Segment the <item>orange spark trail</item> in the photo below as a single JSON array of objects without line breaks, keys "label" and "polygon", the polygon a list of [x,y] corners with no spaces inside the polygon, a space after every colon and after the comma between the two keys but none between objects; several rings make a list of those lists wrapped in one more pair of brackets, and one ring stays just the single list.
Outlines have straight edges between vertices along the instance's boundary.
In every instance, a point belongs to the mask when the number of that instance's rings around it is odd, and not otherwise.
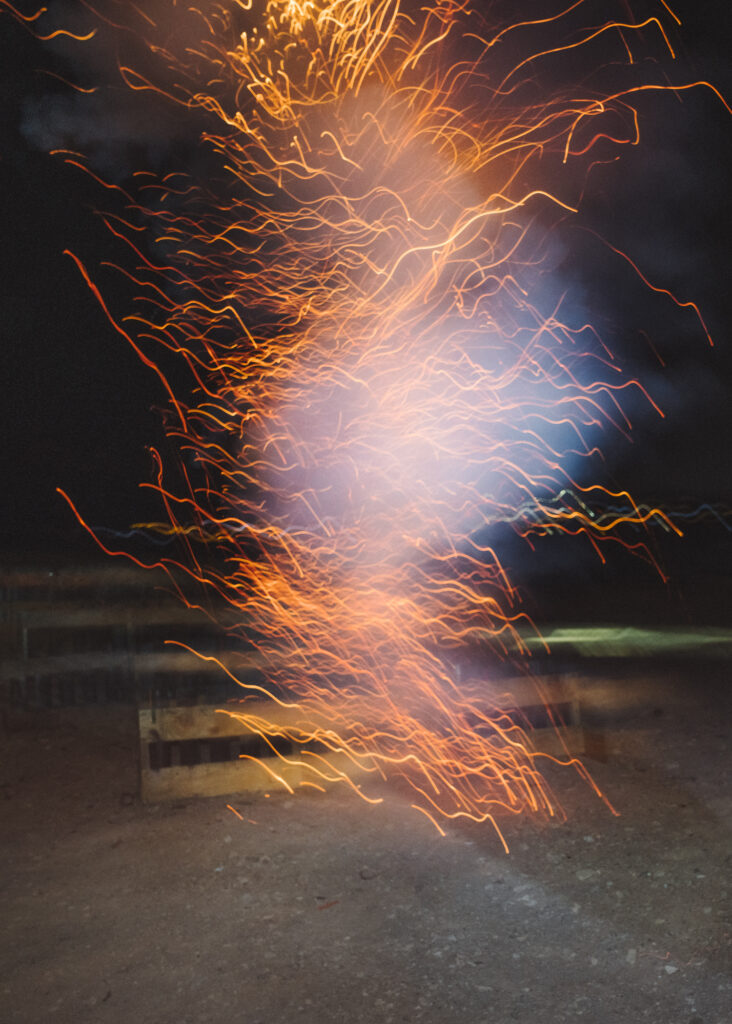
[{"label": "orange spark trail", "polygon": [[[304,786],[341,780],[358,791],[368,773],[406,782],[415,807],[436,824],[464,817],[499,827],[506,813],[558,813],[531,740],[484,678],[455,679],[455,665],[468,645],[479,642],[501,658],[523,648],[527,621],[508,573],[486,537],[492,524],[515,516],[517,532],[582,531],[597,545],[619,522],[641,524],[663,513],[633,505],[612,523],[593,519],[582,506],[551,503],[563,486],[588,495],[567,469],[594,453],[597,426],[626,428],[623,395],[641,384],[625,379],[591,326],[562,322],[561,300],[547,303],[542,287],[542,254],[547,228],[576,209],[589,167],[612,147],[638,142],[637,86],[601,92],[587,67],[576,84],[563,84],[563,64],[607,46],[607,60],[630,65],[647,32],[672,56],[661,3],[648,18],[592,21],[592,6],[579,0],[538,20],[487,25],[464,0],[435,0],[421,7],[396,0],[231,0],[183,10],[172,1],[152,7],[136,28],[163,69],[159,75],[121,65],[120,73],[131,90],[156,92],[209,119],[203,141],[218,159],[225,183],[144,177],[125,218],[107,224],[130,250],[126,275],[140,287],[136,311],[113,325],[151,366],[150,345],[156,342],[185,360],[195,380],[196,400],[185,406],[157,367],[179,419],[169,430],[186,458],[188,490],[175,496],[157,482],[175,531],[224,555],[188,569],[238,613],[242,644],[255,642],[265,661],[267,702],[255,687],[232,714],[269,744],[284,766],[272,782],[290,788],[285,769],[297,766]],[[122,16],[118,4],[100,9],[108,26]],[[278,754],[282,737],[294,745],[297,755]],[[100,303],[104,301],[79,260],[74,258]]]}]

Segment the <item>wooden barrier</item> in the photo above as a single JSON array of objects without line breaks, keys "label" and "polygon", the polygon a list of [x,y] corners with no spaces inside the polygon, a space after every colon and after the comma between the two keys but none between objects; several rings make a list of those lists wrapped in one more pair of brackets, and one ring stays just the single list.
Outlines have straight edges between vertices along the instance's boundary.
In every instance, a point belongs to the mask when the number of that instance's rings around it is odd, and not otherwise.
[{"label": "wooden barrier", "polygon": [[[269,739],[281,756],[277,755],[258,733],[251,731],[240,721],[213,704],[156,708],[140,708],[139,713],[141,798],[146,803],[175,799],[295,788],[306,779],[321,785],[337,781],[346,771],[351,779],[360,773],[357,765],[343,753],[323,751],[324,762],[316,754],[318,766],[326,777],[314,773],[307,767],[308,757],[313,764],[313,755],[302,754],[299,747],[285,739]],[[260,701],[247,703],[246,714],[259,716],[280,727],[296,726],[300,714],[272,703]]]},{"label": "wooden barrier", "polygon": [[[232,695],[235,686],[221,666],[245,682],[263,681],[264,658],[253,648],[247,650],[233,642],[200,611],[190,609],[172,596],[163,579],[126,567],[89,567],[53,573],[37,570],[0,574],[0,725],[11,725],[12,714],[33,715],[39,709],[122,702],[138,705],[141,794],[145,801],[294,787],[306,781],[324,784],[310,766],[318,766],[332,779],[358,777],[360,768],[346,755],[308,744],[309,754],[285,737],[269,737],[278,746],[274,752],[257,732],[218,710]],[[578,689],[568,676],[542,680],[513,679],[497,683],[508,692],[491,698],[492,705],[506,709],[537,750],[561,757],[584,750]],[[248,702],[245,710],[279,726],[297,725],[296,717],[272,701]],[[178,638],[216,659],[207,660],[163,639]],[[476,716],[476,731],[494,732],[490,722]]]},{"label": "wooden barrier", "polygon": [[175,638],[207,655],[211,654],[232,673],[246,677],[259,671],[263,659],[254,649],[242,650],[199,610],[188,608],[168,594],[164,603],[150,603],[160,596],[152,589],[127,603],[91,599],[89,588],[95,577],[89,576],[82,603],[64,597],[66,590],[57,583],[52,600],[38,602],[21,589],[4,589],[14,597],[14,603],[4,603],[0,631],[0,709],[6,717],[17,709],[50,708],[109,703],[138,703],[141,698],[176,699],[182,693],[209,690],[209,700],[224,699],[230,694],[230,682],[215,661],[199,657],[177,644],[164,642]]},{"label": "wooden barrier", "polygon": [[[326,779],[309,769],[315,763],[313,754],[303,753],[298,744],[269,735],[268,740],[278,748],[276,754],[261,736],[214,704],[189,706],[146,707],[139,710],[141,797],[146,803],[185,798],[295,788],[306,780],[323,786],[347,776],[357,781],[366,771],[344,753],[327,751],[315,755],[317,766],[326,774]],[[584,741],[579,700],[570,680],[559,678],[542,684],[552,703],[537,703],[537,689],[525,680],[514,680],[511,692],[503,694],[496,701],[524,731],[533,750],[561,758],[582,753]],[[299,709],[287,709],[273,702],[251,701],[241,708],[242,715],[257,717],[279,728],[298,727],[303,715]],[[240,709],[234,704],[231,709],[235,716]]]}]

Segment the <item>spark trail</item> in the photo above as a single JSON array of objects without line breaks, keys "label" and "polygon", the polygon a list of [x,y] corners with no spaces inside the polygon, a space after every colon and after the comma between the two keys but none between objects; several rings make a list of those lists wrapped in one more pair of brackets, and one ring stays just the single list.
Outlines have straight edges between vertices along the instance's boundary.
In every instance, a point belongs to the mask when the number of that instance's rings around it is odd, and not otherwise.
[{"label": "spark trail", "polygon": [[[140,292],[137,310],[115,324],[147,362],[156,343],[185,360],[195,381],[194,401],[172,400],[169,432],[185,455],[186,492],[169,493],[161,464],[157,485],[174,528],[190,546],[186,572],[216,592],[239,616],[242,643],[255,640],[267,664],[265,692],[255,688],[234,714],[273,745],[284,736],[299,752],[280,756],[282,784],[342,780],[359,791],[364,771],[406,781],[416,807],[438,822],[462,816],[499,825],[504,812],[556,813],[557,804],[540,772],[541,758],[483,677],[455,682],[454,660],[477,637],[499,657],[523,646],[527,624],[511,580],[491,542],[491,525],[512,521],[520,534],[552,528],[583,533],[597,546],[614,526],[585,511],[609,492],[573,479],[596,451],[597,428],[628,429],[623,395],[642,386],[626,379],[591,324],[563,322],[561,295],[549,301],[541,264],[555,224],[575,212],[591,165],[638,141],[637,97],[670,86],[660,80],[607,88],[595,57],[633,69],[637,54],[650,45],[672,57],[666,24],[675,21],[665,4],[649,4],[646,17],[617,16],[625,4],[546,4],[541,18],[490,24],[463,0],[414,5],[393,0],[232,0],[183,11],[175,2],[150,5],[143,16],[131,5],[90,5],[108,26],[126,19],[149,50],[143,71],[120,64],[129,88],[163,94],[209,124],[202,138],[221,170],[215,181],[139,176],[127,217],[108,218],[109,229],[129,247],[127,273]],[[618,518],[638,525],[664,514],[620,494]],[[572,488],[578,501],[555,501],[562,488]]]}]

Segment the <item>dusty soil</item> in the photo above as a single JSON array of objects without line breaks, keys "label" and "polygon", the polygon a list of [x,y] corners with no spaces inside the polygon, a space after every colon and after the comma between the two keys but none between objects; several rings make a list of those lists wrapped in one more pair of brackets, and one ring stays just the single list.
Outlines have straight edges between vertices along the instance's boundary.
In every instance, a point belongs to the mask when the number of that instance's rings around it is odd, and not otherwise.
[{"label": "dusty soil", "polygon": [[615,684],[619,714],[606,714],[592,775],[621,812],[616,818],[572,772],[555,773],[551,780],[569,816],[565,823],[520,819],[501,822],[511,849],[507,856],[490,827],[450,826],[444,839],[394,792],[379,806],[368,806],[348,792],[190,801],[143,807],[135,796],[134,719],[130,709],[78,711],[10,730],[3,738],[0,783],[3,860],[0,953],[0,1019],[4,1022],[136,1022],[142,1024],[354,1023],[497,1024],[516,1021],[546,1024],[582,1019],[598,1024],[728,1024],[732,1019],[732,705],[724,673],[703,682],[687,677],[678,685],[661,688],[626,714],[628,684]]}]

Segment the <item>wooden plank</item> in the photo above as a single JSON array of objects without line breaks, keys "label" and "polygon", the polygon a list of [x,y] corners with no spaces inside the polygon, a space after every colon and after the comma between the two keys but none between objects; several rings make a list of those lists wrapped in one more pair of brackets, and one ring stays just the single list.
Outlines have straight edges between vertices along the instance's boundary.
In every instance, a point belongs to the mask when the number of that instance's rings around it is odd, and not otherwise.
[{"label": "wooden plank", "polygon": [[171,767],[155,771],[144,767],[141,771],[141,794],[143,802],[149,803],[188,797],[218,796],[228,794],[247,792],[257,793],[287,788],[273,776],[278,776],[286,781],[294,789],[302,780],[302,769],[296,765],[286,765],[278,758],[265,758],[260,762],[244,759],[221,763]]},{"label": "wooden plank", "polygon": [[[223,711],[219,705],[196,705],[192,706],[165,707],[156,709],[144,708],[139,709],[139,725],[141,741],[145,743],[232,738],[251,736],[252,731],[239,721]],[[306,716],[302,709],[282,707],[274,702],[253,701],[241,706],[241,713],[262,719],[276,726],[297,728],[303,725]],[[576,745],[583,732],[577,709],[560,732],[566,739],[571,736]],[[537,745],[545,739],[549,739],[557,732],[551,727],[540,727],[526,730],[527,735]],[[235,713],[238,707],[232,704],[231,711]]]},{"label": "wooden plank", "polygon": [[263,655],[255,651],[245,654],[237,650],[218,653],[216,661],[197,656],[175,645],[170,645],[157,652],[131,653],[123,649],[107,652],[85,652],[24,659],[20,658],[0,660],[0,679],[20,679],[30,676],[41,678],[45,676],[73,673],[84,674],[102,670],[129,669],[140,675],[148,673],[222,673],[221,664],[234,674],[260,668],[266,663]]},{"label": "wooden plank", "polygon": [[[183,798],[211,796],[239,793],[255,793],[283,791],[310,783],[324,788],[339,781],[345,775],[354,781],[366,773],[345,754],[332,753],[327,756],[327,764],[319,758],[309,758],[298,753],[284,760],[278,757],[261,758],[256,760],[245,758],[217,763],[205,763],[188,766],[174,766],[156,770],[148,768],[149,762],[146,744],[142,756],[141,781],[141,794],[143,802],[148,803]],[[312,761],[313,771],[308,766],[308,761]]]},{"label": "wooden plank", "polygon": [[[165,742],[245,736],[252,735],[252,731],[222,710],[220,705],[194,705],[188,706],[153,708],[144,707],[139,710],[139,721],[140,737],[143,742]],[[242,705],[232,705],[230,711],[260,717],[279,726],[294,726],[304,718],[300,708],[284,708],[272,701],[252,701]]]},{"label": "wooden plank", "polygon": [[69,629],[103,625],[124,626],[128,621],[138,626],[185,624],[190,623],[193,627],[206,626],[214,633],[219,628],[200,612],[180,604],[147,607],[143,604],[134,605],[105,602],[104,605],[93,607],[72,607],[59,604],[24,610],[19,614],[29,629],[51,628],[56,629]]}]

